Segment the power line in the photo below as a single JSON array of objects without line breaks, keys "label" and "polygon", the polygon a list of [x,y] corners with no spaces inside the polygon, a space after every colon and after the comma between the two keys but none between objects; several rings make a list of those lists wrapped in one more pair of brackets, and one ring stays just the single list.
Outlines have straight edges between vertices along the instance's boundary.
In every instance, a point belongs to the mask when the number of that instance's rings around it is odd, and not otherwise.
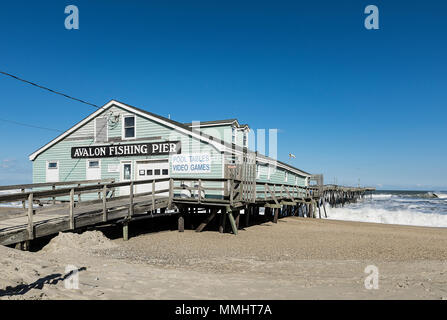
[{"label": "power line", "polygon": [[0,122],[1,121],[5,122],[22,126],[29,127],[46,130],[51,131],[64,132],[61,130],[55,129],[43,127],[27,124],[14,121],[0,118]]},{"label": "power line", "polygon": [[48,91],[52,93],[60,95],[65,97],[94,107],[98,109],[102,108],[100,107],[95,104],[73,97],[72,97],[68,95],[54,90],[35,83],[21,78],[15,75],[7,73],[7,72],[0,71],[0,73],[4,75],[23,82],[37,87]]}]

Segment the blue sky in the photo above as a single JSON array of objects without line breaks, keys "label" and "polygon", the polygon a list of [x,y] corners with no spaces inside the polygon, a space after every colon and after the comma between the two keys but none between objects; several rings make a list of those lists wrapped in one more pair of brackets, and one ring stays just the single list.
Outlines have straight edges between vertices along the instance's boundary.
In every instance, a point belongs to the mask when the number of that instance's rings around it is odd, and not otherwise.
[{"label": "blue sky", "polygon": [[[446,110],[447,86],[446,4],[441,1],[292,1],[83,1],[28,1],[2,2],[0,10],[0,69],[100,105],[113,98],[183,122],[231,118],[236,118],[254,128],[278,128],[278,158],[286,162],[290,151],[297,156],[290,164],[312,173],[324,173],[326,182],[349,184],[365,184],[383,188],[447,190]],[[67,129],[92,112],[93,108],[38,89],[0,75],[1,118],[62,130]],[[28,160],[29,154],[56,136],[57,132],[19,126],[0,121],[0,184],[31,182],[31,164]],[[380,9],[380,30],[364,29],[364,8],[371,3]],[[66,30],[64,8],[70,4],[78,5],[80,13],[80,30]]]}]

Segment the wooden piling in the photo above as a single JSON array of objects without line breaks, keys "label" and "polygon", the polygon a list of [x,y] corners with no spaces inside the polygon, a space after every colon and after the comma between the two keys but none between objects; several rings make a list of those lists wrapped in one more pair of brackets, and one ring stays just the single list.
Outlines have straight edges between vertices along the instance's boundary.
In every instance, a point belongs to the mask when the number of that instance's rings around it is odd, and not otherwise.
[{"label": "wooden piling", "polygon": [[279,214],[279,210],[280,210],[279,208],[275,208],[274,211],[273,223],[277,223]]},{"label": "wooden piling", "polygon": [[126,221],[124,222],[123,223],[123,241],[128,241],[128,222]]},{"label": "wooden piling", "polygon": [[184,232],[184,211],[186,211],[182,208],[179,213],[178,218],[178,231],[180,232]]}]

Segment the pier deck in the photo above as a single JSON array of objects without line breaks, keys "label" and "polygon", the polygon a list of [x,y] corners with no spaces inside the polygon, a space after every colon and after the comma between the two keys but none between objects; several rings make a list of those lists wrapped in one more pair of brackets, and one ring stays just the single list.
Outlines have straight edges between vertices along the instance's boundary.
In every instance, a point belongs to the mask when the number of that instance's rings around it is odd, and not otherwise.
[{"label": "pier deck", "polygon": [[[295,215],[311,217],[322,216],[322,210],[326,213],[325,204],[336,205],[356,200],[374,189],[368,188],[349,188],[337,186],[303,187],[255,182],[248,182],[232,179],[184,179],[167,178],[163,179],[121,182],[110,180],[97,180],[6,186],[0,187],[0,191],[10,192],[0,195],[0,203],[13,202],[22,202],[22,211],[12,207],[10,213],[5,207],[0,216],[0,244],[5,245],[24,244],[34,239],[66,231],[104,224],[123,224],[123,238],[128,239],[128,222],[170,215],[178,216],[178,231],[184,231],[184,220],[187,215],[200,212],[205,218],[195,231],[201,232],[212,220],[219,218],[219,232],[225,232],[225,221],[229,221],[232,233],[237,234],[242,210],[245,218],[245,226],[249,224],[250,217],[259,217],[260,208],[264,208],[264,218],[276,222],[280,216]],[[151,191],[143,193],[135,193],[136,186],[147,184]],[[128,188],[128,195],[115,196],[116,188]],[[160,190],[156,186],[160,183],[170,184],[167,189]],[[217,184],[223,187],[207,187],[207,184]],[[89,200],[82,200],[89,193]],[[91,194],[98,198],[91,201]],[[222,195],[216,197],[216,192]]]}]

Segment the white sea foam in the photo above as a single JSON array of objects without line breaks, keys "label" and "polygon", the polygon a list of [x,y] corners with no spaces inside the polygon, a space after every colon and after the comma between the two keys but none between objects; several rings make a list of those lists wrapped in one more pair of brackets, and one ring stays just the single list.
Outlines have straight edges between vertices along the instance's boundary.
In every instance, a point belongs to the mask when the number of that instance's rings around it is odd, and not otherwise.
[{"label": "white sea foam", "polygon": [[437,193],[433,193],[440,199],[447,199],[447,194],[443,193],[441,193],[435,192]]},{"label": "white sea foam", "polygon": [[[22,203],[20,202],[9,202],[7,203],[0,203],[0,207],[21,207],[22,205]],[[20,190],[2,190],[1,192],[0,190],[0,195],[11,194],[15,193],[19,193],[22,191]]]},{"label": "white sea foam", "polygon": [[390,194],[373,194],[371,195],[373,199],[388,199],[392,197],[392,195]]},{"label": "white sea foam", "polygon": [[352,221],[369,222],[389,224],[410,225],[416,226],[439,227],[447,227],[447,215],[436,213],[425,213],[415,209],[415,207],[403,208],[397,210],[393,210],[366,205],[367,206],[355,207],[347,206],[343,208],[328,208],[328,219]]}]

